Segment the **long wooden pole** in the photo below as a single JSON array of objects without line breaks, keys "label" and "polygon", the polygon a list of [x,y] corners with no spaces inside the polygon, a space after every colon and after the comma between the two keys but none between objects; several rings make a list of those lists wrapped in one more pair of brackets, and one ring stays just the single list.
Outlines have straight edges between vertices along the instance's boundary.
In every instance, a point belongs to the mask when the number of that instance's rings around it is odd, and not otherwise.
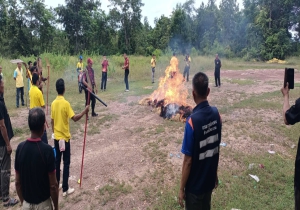
[{"label": "long wooden pole", "polygon": [[[84,136],[83,148],[82,155],[81,171],[80,176],[79,183],[80,181],[80,188],[82,184],[83,166],[84,164],[84,159],[85,147],[86,141],[87,127],[88,117],[88,113],[86,113],[85,127]],[[88,101],[87,99],[88,103],[85,105],[89,105],[90,103],[90,94],[88,91]]]},{"label": "long wooden pole", "polygon": [[49,71],[50,67],[48,63],[47,67],[48,69],[48,77],[47,90],[47,102],[46,115],[48,115],[48,96],[49,90],[50,76],[50,69]]}]

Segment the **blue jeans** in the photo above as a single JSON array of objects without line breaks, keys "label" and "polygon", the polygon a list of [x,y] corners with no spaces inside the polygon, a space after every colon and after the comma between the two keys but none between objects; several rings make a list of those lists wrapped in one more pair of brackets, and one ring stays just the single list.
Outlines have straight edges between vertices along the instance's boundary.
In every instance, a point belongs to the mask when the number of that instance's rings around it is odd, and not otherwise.
[{"label": "blue jeans", "polygon": [[126,90],[129,90],[129,85],[128,81],[129,69],[125,69],[125,73],[124,80],[126,86]]},{"label": "blue jeans", "polygon": [[102,72],[101,88],[102,91],[103,89],[106,90],[107,76],[107,72]]},{"label": "blue jeans", "polygon": [[44,132],[44,133],[41,139],[41,141],[47,144],[48,144],[47,133],[46,128]]},{"label": "blue jeans", "polygon": [[59,142],[58,140],[54,140],[54,142],[56,153],[56,174],[57,182],[60,183],[60,170],[61,158],[63,155],[63,179],[62,186],[63,192],[64,192],[68,191],[69,187],[68,182],[69,176],[70,158],[70,139],[69,142],[65,142],[65,150],[64,152],[60,152],[59,146]]},{"label": "blue jeans", "polygon": [[16,106],[19,107],[19,94],[21,94],[21,98],[22,106],[26,105],[24,103],[24,96],[23,98],[24,94],[24,87],[19,87],[21,88],[16,88]]}]

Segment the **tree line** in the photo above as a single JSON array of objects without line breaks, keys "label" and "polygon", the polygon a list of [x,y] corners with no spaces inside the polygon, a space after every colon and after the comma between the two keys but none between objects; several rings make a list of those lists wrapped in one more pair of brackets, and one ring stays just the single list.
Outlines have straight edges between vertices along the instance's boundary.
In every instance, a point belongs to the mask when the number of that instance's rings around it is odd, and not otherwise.
[{"label": "tree line", "polygon": [[47,8],[43,0],[0,0],[0,54],[4,57],[28,56],[32,55],[36,56],[45,52],[57,54],[78,55],[83,53],[94,55],[104,54],[108,55],[124,53],[142,55],[160,54],[173,51],[182,54],[189,53],[203,55],[209,55],[217,53],[225,57],[242,57],[248,60],[252,59],[267,60],[275,57],[281,59],[286,57],[300,54],[300,38],[298,34],[292,36],[291,31],[300,32],[300,0],[244,0],[242,11],[236,0],[222,0],[218,6],[214,0],[209,0],[207,4],[201,3],[196,4],[194,0],[188,0],[182,4],[177,4],[170,16],[163,15],[156,18],[154,27],[150,26],[147,16],[143,18],[141,13],[144,5],[142,0],[110,0],[109,12],[105,13],[101,6],[101,2],[97,0],[65,0],[65,5],[60,5],[55,8]]}]

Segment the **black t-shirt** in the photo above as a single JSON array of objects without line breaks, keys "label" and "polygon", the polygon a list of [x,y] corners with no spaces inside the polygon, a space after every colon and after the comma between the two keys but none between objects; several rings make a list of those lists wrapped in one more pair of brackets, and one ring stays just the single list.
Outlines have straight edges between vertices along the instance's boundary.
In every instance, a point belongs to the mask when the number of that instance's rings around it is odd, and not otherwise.
[{"label": "black t-shirt", "polygon": [[44,143],[39,139],[29,139],[23,142],[18,145],[16,153],[15,162],[15,169],[17,174],[19,172],[22,189],[22,193],[25,201],[31,204],[38,204],[46,200],[50,197],[50,192],[49,173],[55,173],[55,161],[53,149],[50,145]]},{"label": "black t-shirt", "polygon": [[[0,120],[3,120],[4,118],[4,121],[6,128],[9,140],[14,136],[11,124],[10,118],[7,111],[4,100],[2,96],[0,96]],[[3,137],[1,131],[0,134],[0,147],[5,146],[6,146],[6,144]]]},{"label": "black t-shirt", "polygon": [[[288,124],[293,125],[298,122],[300,122],[300,98],[296,100],[295,105],[291,106],[291,107],[285,114],[286,119],[288,123]],[[299,138],[298,144],[297,155],[296,153],[295,167],[294,184],[299,190],[300,188],[300,140]]]}]

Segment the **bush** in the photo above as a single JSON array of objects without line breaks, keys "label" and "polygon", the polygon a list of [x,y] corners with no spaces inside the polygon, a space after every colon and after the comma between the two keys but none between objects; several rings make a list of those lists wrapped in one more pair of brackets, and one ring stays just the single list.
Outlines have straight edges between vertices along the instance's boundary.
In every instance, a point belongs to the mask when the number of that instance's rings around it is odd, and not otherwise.
[{"label": "bush", "polygon": [[155,49],[157,50],[154,50],[152,54],[154,54],[158,59],[161,55],[162,57],[163,52],[159,49]]}]

